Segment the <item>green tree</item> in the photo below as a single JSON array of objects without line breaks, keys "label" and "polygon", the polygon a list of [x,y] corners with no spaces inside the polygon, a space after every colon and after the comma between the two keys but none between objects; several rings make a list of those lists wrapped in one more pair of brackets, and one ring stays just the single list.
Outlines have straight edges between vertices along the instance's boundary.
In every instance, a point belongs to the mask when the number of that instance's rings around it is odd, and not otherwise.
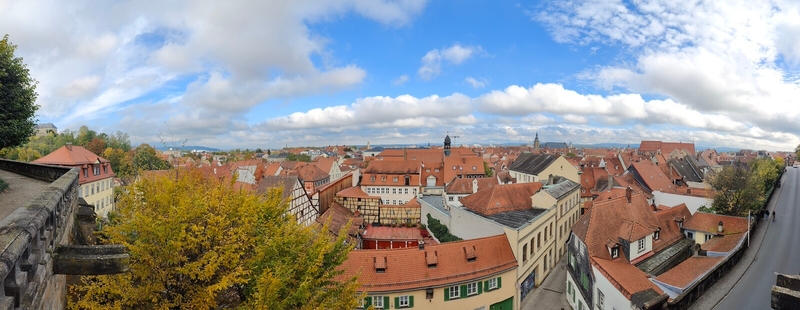
[{"label": "green tree", "polygon": [[134,154],[132,158],[132,162],[133,168],[138,171],[145,170],[165,170],[170,168],[171,166],[168,162],[159,158],[155,149],[148,144],[143,143],[134,150]]},{"label": "green tree", "polygon": [[490,167],[488,163],[484,161],[483,164],[485,172],[485,176],[487,177],[491,177],[493,176],[493,172]]},{"label": "green tree", "polygon": [[708,178],[713,191],[713,202],[711,208],[715,213],[729,215],[740,216],[750,210],[755,210],[762,206],[764,199],[759,190],[756,179],[751,177],[749,171],[738,167],[730,166],[725,166],[720,172]]},{"label": "green tree", "polygon": [[106,243],[126,245],[131,256],[130,272],[118,275],[85,277],[71,292],[80,298],[68,306],[73,309],[211,309],[239,307],[245,309],[353,309],[358,305],[356,278],[334,281],[342,272],[336,270],[352,247],[344,243],[345,230],[333,241],[326,233],[327,227],[303,227],[291,216],[286,216],[287,201],[282,199],[281,189],[275,188],[262,195],[235,189],[234,182],[205,177],[199,170],[190,169],[181,171],[178,178],[173,174],[144,177],[132,186],[132,191],[120,193],[119,214],[102,232]]},{"label": "green tree", "polygon": [[774,186],[780,176],[780,172],[783,168],[783,163],[767,158],[758,159],[750,163],[750,171],[753,182],[757,188],[760,194],[766,197],[768,193]]},{"label": "green tree", "polygon": [[311,162],[311,159],[309,155],[301,154],[288,154],[286,160],[289,161],[309,162]]},{"label": "green tree", "polygon": [[35,102],[38,95],[35,90],[38,82],[30,76],[29,71],[22,58],[13,56],[17,46],[8,41],[8,34],[0,42],[0,149],[24,144],[33,133],[33,129],[36,121],[35,113],[39,107]]}]

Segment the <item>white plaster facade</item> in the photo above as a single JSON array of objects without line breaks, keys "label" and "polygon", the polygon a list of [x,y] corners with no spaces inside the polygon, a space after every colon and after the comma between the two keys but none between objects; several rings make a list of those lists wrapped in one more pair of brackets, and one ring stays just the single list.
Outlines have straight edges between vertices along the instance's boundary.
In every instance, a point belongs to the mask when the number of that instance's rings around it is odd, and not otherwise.
[{"label": "white plaster facade", "polygon": [[709,198],[674,194],[666,193],[659,191],[653,191],[653,197],[655,205],[663,205],[672,206],[682,204],[680,203],[685,203],[687,207],[692,214],[695,214],[701,206],[705,206],[709,207],[713,204],[713,200]]}]

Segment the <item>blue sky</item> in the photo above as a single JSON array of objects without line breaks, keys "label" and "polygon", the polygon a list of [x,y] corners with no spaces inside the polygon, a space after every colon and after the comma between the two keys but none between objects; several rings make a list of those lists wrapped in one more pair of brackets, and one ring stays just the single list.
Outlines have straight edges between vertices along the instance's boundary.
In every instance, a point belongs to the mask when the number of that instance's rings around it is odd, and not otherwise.
[{"label": "blue sky", "polygon": [[355,0],[302,1],[166,1],[68,2],[0,0],[0,28],[7,33],[39,83],[39,122],[52,122],[60,129],[77,130],[82,124],[103,132],[129,132],[135,145],[142,142],[159,144],[162,138],[218,148],[277,148],[285,146],[348,144],[440,143],[446,133],[459,136],[458,144],[531,143],[536,132],[542,141],[571,142],[575,144],[616,143],[636,144],[642,140],[693,141],[698,145],[792,151],[800,142],[800,93],[798,71],[800,60],[800,7],[791,1],[676,1],[660,0],[612,1],[601,0],[508,2],[496,1],[377,1]]}]

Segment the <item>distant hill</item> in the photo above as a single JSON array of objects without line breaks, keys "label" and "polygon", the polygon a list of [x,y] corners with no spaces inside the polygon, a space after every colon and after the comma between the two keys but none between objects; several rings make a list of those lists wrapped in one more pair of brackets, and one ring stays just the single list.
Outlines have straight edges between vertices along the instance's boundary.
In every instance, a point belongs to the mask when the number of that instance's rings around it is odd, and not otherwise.
[{"label": "distant hill", "polygon": [[[172,148],[175,149],[181,149],[187,151],[197,150],[211,152],[215,152],[222,151],[219,149],[202,146],[197,146],[185,145],[187,146],[179,147],[181,146]],[[162,145],[155,148],[158,150],[161,151],[166,151],[170,149],[171,147]]]}]

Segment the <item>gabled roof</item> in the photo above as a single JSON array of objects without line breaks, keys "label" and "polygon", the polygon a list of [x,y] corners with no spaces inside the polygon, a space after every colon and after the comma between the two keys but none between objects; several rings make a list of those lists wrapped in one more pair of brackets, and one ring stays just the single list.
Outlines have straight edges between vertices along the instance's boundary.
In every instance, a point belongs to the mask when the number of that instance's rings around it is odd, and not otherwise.
[{"label": "gabled roof", "polygon": [[335,202],[332,202],[327,210],[316,219],[318,223],[323,224],[330,219],[329,232],[334,235],[338,235],[342,228],[344,228],[349,221],[351,226],[347,226],[347,233],[351,236],[356,236],[359,232],[360,225],[363,224],[364,218],[356,216],[348,209]]},{"label": "gabled roof", "polygon": [[684,236],[680,228],[676,223],[692,217],[692,215],[685,203],[672,207],[666,207],[656,212],[655,216],[658,221],[658,226],[660,229],[660,239],[653,243],[653,251],[658,252],[677,241],[685,237]]},{"label": "gabled roof", "polygon": [[445,192],[449,194],[473,194],[473,180],[477,181],[477,188],[482,189],[494,186],[499,184],[498,177],[491,177],[487,178],[456,178],[450,182],[448,186],[445,188]]},{"label": "gabled roof", "polygon": [[699,168],[695,160],[690,155],[685,157],[676,159],[670,159],[670,165],[675,171],[682,178],[684,182],[702,182],[704,177],[702,172]]},{"label": "gabled roof", "polygon": [[664,293],[656,284],[649,280],[646,274],[635,266],[621,260],[612,260],[593,257],[591,260],[594,266],[598,268],[600,272],[604,274],[609,281],[613,283],[626,298],[630,299],[634,293],[648,290],[652,290],[660,294]]},{"label": "gabled roof", "polygon": [[33,161],[34,163],[43,164],[69,166],[80,166],[86,164],[105,163],[109,163],[109,161],[95,154],[83,147],[74,145],[72,146],[64,146],[38,159]]},{"label": "gabled roof", "polygon": [[[410,248],[386,250],[366,250],[350,251],[348,258],[340,267],[344,272],[340,277],[347,278],[359,274],[360,291],[371,292],[388,292],[407,291],[435,287],[440,287],[482,279],[512,270],[518,265],[505,234],[496,236],[425,246],[424,251],[417,248]],[[385,268],[382,273],[377,273],[375,267],[377,261],[385,261]],[[435,256],[437,263],[435,268],[429,268],[426,257]],[[468,249],[476,254],[474,262],[468,262],[466,255]]]},{"label": "gabled roof", "polygon": [[297,168],[298,174],[301,180],[305,182],[322,180],[329,177],[328,173],[323,171],[315,165],[307,165]]},{"label": "gabled roof", "polygon": [[524,153],[517,157],[517,158],[510,166],[509,170],[516,171],[528,174],[537,175],[543,171],[559,157],[559,155]]},{"label": "gabled roof", "polygon": [[462,198],[460,201],[465,207],[474,211],[482,215],[487,216],[503,212],[524,210],[533,208],[531,197],[542,189],[542,184],[537,181],[532,183],[503,184],[482,189],[475,193]]},{"label": "gabled roof", "polygon": [[291,197],[293,193],[293,189],[299,181],[297,176],[264,176],[260,182],[254,187],[255,191],[259,193],[265,193],[271,188],[277,187],[283,189],[282,196],[284,198]]},{"label": "gabled roof", "polygon": [[369,164],[364,170],[363,174],[416,174],[420,173],[421,166],[421,162],[416,160],[399,161],[373,160]]},{"label": "gabled roof", "polygon": [[[748,222],[746,218],[702,212],[698,211],[689,219],[684,223],[683,228],[685,229],[709,233],[716,234],[734,234],[746,232],[748,229]],[[720,221],[723,222],[723,232],[718,232],[718,225]]]},{"label": "gabled roof", "polygon": [[336,193],[336,196],[340,197],[357,198],[369,198],[380,199],[380,196],[371,196],[363,191],[361,188],[356,186],[357,187],[353,187],[347,188]]},{"label": "gabled roof", "polygon": [[630,169],[634,169],[636,171],[643,181],[648,190],[653,191],[659,191],[667,193],[673,193],[675,190],[675,186],[667,175],[657,166],[648,161],[643,161],[641,162],[636,162],[632,164]]}]

